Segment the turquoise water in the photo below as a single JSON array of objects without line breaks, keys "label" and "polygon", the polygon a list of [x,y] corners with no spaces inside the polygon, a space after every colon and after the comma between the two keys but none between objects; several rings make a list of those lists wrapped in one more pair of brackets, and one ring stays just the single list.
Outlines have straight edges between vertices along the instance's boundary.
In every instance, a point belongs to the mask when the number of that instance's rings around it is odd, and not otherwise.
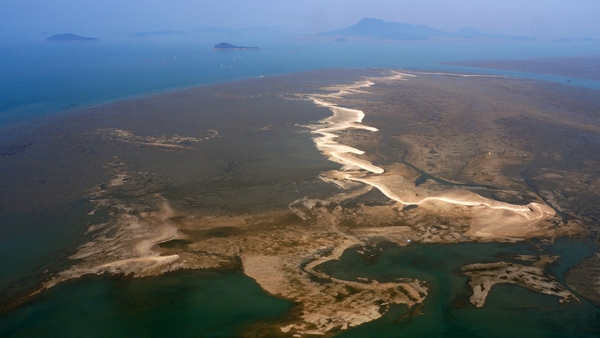
[{"label": "turquoise water", "polygon": [[[163,91],[192,86],[308,70],[337,67],[376,67],[455,71],[474,71],[470,69],[440,65],[441,62],[493,59],[590,55],[600,53],[600,43],[501,42],[489,43],[336,43],[310,43],[299,41],[258,41],[251,44],[261,46],[261,51],[216,52],[211,49],[215,42],[127,42],[101,42],[96,44],[6,43],[0,48],[0,129],[9,131],[0,135],[0,141],[10,138],[14,126],[37,123],[45,117],[74,111],[86,106]],[[0,316],[0,336],[93,336],[166,336],[233,337],[247,325],[284,316],[291,306],[288,302],[266,295],[252,280],[240,274],[183,272],[145,280],[130,280],[107,277],[91,280],[69,282],[58,286],[23,307]],[[406,248],[388,247],[373,261],[365,261],[350,250],[341,261],[327,264],[324,269],[343,278],[352,278],[356,274],[381,280],[410,277],[426,280],[433,287],[425,305],[425,315],[398,321],[406,309],[398,305],[379,320],[342,334],[347,337],[400,336],[579,336],[600,332],[597,309],[585,302],[559,305],[555,298],[534,293],[515,286],[495,286],[484,309],[477,309],[467,304],[466,278],[457,271],[464,264],[497,260],[508,253],[540,253],[529,243],[513,245],[471,243],[454,246],[412,244]],[[35,285],[36,280],[27,276],[38,276],[48,267],[58,268],[73,249],[85,239],[82,235],[87,227],[89,206],[82,202],[56,210],[24,215],[0,215],[0,292],[11,291],[11,285]],[[592,252],[586,244],[559,241],[555,246],[543,249],[562,256],[549,270],[563,283],[565,271]],[[564,83],[561,77],[494,70],[476,70],[480,72],[511,75]],[[570,84],[600,89],[599,81],[573,80]]]},{"label": "turquoise water", "polygon": [[[430,292],[425,302],[422,315],[404,317],[406,306],[395,306],[380,319],[342,333],[340,337],[493,337],[521,336],[534,337],[595,337],[600,330],[600,310],[587,303],[574,300],[566,304],[559,303],[557,298],[533,292],[514,285],[501,284],[493,287],[483,308],[476,308],[468,303],[470,291],[466,285],[467,277],[460,273],[460,268],[466,264],[510,260],[513,254],[564,254],[554,267],[570,266],[581,258],[590,254],[592,249],[584,243],[559,240],[555,246],[534,242],[511,244],[488,243],[436,244],[431,245],[414,243],[406,247],[383,245],[371,250],[372,255],[367,259],[350,248],[339,260],[325,263],[318,268],[337,277],[352,280],[357,276],[373,278],[384,282],[404,277],[420,278],[428,283]],[[238,273],[218,273],[187,271],[146,279],[134,279],[107,277],[65,282],[22,307],[3,316],[0,320],[0,336],[7,337],[33,336],[38,337],[129,337],[133,336],[156,337],[170,336],[185,337],[235,337],[251,324],[255,327],[267,326],[286,316],[292,306],[290,302],[269,296],[252,280]]]},{"label": "turquoise water", "polygon": [[16,292],[22,292],[23,288],[33,288],[40,282],[38,278],[47,269],[56,269],[64,263],[69,255],[73,253],[77,246],[85,242],[84,234],[89,226],[90,222],[102,222],[103,213],[90,217],[88,213],[92,207],[90,203],[80,201],[69,205],[58,206],[53,210],[45,210],[37,213],[5,214],[0,214],[0,256],[5,258],[0,260],[0,298]]},{"label": "turquoise water", "polygon": [[281,317],[291,306],[290,302],[269,296],[252,280],[240,274],[219,274],[193,271],[140,280],[107,278],[66,282],[49,291],[34,302],[5,315],[0,320],[0,336],[5,337],[233,337],[249,324]]},{"label": "turquoise water", "polygon": [[424,314],[399,320],[406,308],[400,307],[397,311],[392,311],[380,319],[344,333],[339,337],[478,337],[482,336],[491,337],[577,337],[596,336],[600,330],[600,310],[584,301],[572,301],[567,304],[561,304],[556,297],[536,293],[514,285],[502,284],[493,287],[483,308],[476,308],[467,302],[471,292],[467,285],[468,278],[460,273],[460,268],[465,265],[480,262],[512,261],[516,263],[523,263],[510,258],[515,254],[564,254],[550,270],[554,272],[562,272],[564,268],[573,266],[578,260],[591,254],[593,250],[584,243],[560,240],[553,246],[536,243],[504,244],[492,243],[431,244],[412,244],[406,247],[383,246],[381,251],[371,250],[376,256],[366,259],[353,250],[348,250],[339,261],[326,262],[321,269],[340,278],[351,279],[355,276],[372,278],[382,281],[391,281],[396,278],[409,277],[427,281],[431,291],[424,304]]}]

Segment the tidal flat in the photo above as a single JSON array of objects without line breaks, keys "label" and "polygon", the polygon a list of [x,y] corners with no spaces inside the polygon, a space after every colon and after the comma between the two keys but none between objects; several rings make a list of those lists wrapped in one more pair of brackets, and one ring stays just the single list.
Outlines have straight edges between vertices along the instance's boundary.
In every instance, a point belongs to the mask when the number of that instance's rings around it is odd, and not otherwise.
[{"label": "tidal flat", "polygon": [[600,61],[600,57],[596,56],[580,56],[578,57],[552,57],[529,59],[495,60],[471,61],[447,63],[454,65],[481,68],[488,68],[510,70],[533,73],[557,75],[568,78],[574,78],[596,80],[600,80],[600,71],[597,66]]},{"label": "tidal flat", "polygon": [[[94,107],[73,114],[50,118],[36,128],[5,129],[0,136],[4,174],[0,184],[0,216],[8,222],[6,243],[26,245],[42,238],[53,238],[53,243],[42,243],[26,257],[7,258],[1,279],[3,312],[0,333],[15,335],[49,329],[69,314],[46,310],[63,306],[71,285],[83,301],[106,304],[103,316],[83,315],[83,319],[99,326],[104,320],[121,323],[115,334],[149,331],[143,324],[137,328],[115,319],[134,303],[117,301],[138,293],[137,285],[148,291],[138,299],[148,318],[159,318],[161,314],[185,318],[197,307],[216,306],[214,301],[198,301],[174,312],[157,294],[168,293],[171,301],[184,302],[171,288],[202,300],[206,293],[229,294],[230,282],[249,292],[238,295],[245,307],[224,306],[222,314],[233,323],[227,330],[211,325],[191,325],[183,319],[177,328],[182,336],[361,336],[377,332],[384,336],[410,334],[455,336],[506,335],[520,328],[535,335],[575,336],[598,333],[599,278],[597,266],[600,176],[600,95],[594,90],[492,75],[472,75],[379,69],[334,69],[270,77],[189,89]],[[503,325],[525,316],[522,325]],[[91,283],[102,291],[92,292]]]}]

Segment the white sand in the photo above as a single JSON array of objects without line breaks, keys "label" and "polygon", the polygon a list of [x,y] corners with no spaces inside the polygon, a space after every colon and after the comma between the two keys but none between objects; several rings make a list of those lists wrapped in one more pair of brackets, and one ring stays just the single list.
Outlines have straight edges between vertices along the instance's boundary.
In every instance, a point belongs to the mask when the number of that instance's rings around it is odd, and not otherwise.
[{"label": "white sand", "polygon": [[[340,107],[333,103],[328,102],[314,96],[310,97],[316,105],[329,108],[333,112],[333,116],[321,121],[326,127],[315,130],[312,132],[323,136],[313,139],[317,147],[323,154],[329,157],[331,161],[342,164],[348,169],[362,169],[373,173],[380,174],[384,172],[384,169],[376,166],[366,160],[357,157],[350,154],[363,155],[364,151],[333,141],[339,136],[334,133],[348,129],[362,129],[375,132],[379,129],[364,125],[363,126],[362,121],[365,115],[363,111],[348,108]],[[329,87],[338,89],[338,92],[332,94],[324,95],[326,97],[340,97],[355,92],[357,88],[370,87],[375,83],[369,81],[360,81],[350,85],[346,86]]]},{"label": "white sand", "polygon": [[[333,112],[332,116],[321,121],[323,127],[312,131],[320,136],[313,138],[317,148],[332,161],[344,165],[339,174],[341,180],[358,182],[368,185],[377,189],[390,199],[402,205],[427,205],[438,211],[444,208],[438,203],[467,207],[471,208],[470,214],[478,219],[472,222],[474,237],[490,238],[519,232],[517,228],[524,228],[541,220],[554,216],[555,212],[549,206],[533,202],[526,205],[515,205],[485,198],[477,194],[464,190],[457,190],[438,193],[418,190],[412,182],[408,182],[400,175],[389,174],[383,175],[386,171],[366,160],[364,151],[340,143],[335,140],[338,136],[336,133],[352,128],[378,132],[377,128],[361,124],[366,114],[360,110],[341,107],[334,103],[328,102],[328,99],[342,99],[346,96],[358,93],[367,93],[359,90],[375,85],[375,81],[391,81],[404,80],[415,75],[394,72],[391,76],[370,80],[359,81],[345,86],[332,86],[324,89],[329,90],[335,90],[335,92],[323,95],[313,95],[309,97],[315,104],[329,109]],[[471,77],[482,75],[468,75],[444,73],[422,73],[451,76]]]}]

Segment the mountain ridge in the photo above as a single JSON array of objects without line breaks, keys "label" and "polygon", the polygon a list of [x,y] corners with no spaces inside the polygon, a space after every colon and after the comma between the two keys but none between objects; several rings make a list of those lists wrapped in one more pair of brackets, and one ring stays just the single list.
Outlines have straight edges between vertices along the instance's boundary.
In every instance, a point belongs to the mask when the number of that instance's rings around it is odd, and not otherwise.
[{"label": "mountain ridge", "polygon": [[[417,25],[405,23],[391,22],[387,22],[383,20],[374,18],[364,18],[357,23],[349,27],[337,30],[319,33],[318,36],[336,36],[390,40],[404,41],[417,40],[417,41],[437,39],[513,39],[517,38],[498,34],[492,34],[484,33],[472,27],[466,27],[454,32],[446,32],[439,29],[430,27],[423,25]],[[518,37],[522,40],[525,37]]]},{"label": "mountain ridge", "polygon": [[85,37],[69,33],[64,33],[66,34],[59,34],[51,36],[46,39],[48,41],[98,41],[98,39],[97,38],[89,37]]},{"label": "mountain ridge", "polygon": [[230,44],[226,42],[223,42],[218,44],[213,47],[216,50],[257,50],[260,48],[256,47],[238,46],[237,46]]}]

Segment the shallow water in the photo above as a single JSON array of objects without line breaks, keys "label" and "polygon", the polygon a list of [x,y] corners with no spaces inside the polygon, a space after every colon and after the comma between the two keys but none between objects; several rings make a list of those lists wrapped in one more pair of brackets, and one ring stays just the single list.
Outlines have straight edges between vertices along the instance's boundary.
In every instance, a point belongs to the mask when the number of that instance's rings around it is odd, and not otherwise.
[{"label": "shallow water", "polygon": [[291,307],[291,303],[268,295],[253,280],[238,273],[215,273],[190,271],[171,274],[149,279],[121,279],[109,277],[73,281],[62,284],[42,295],[36,301],[0,317],[0,337],[149,337],[234,337],[247,325],[280,317]]},{"label": "shallow water", "polygon": [[404,308],[392,311],[376,321],[346,332],[339,337],[391,337],[398,336],[421,337],[478,337],[482,335],[495,337],[518,336],[545,337],[579,337],[596,334],[600,328],[600,310],[585,301],[573,300],[565,304],[559,303],[557,298],[530,291],[524,288],[509,284],[499,284],[493,287],[483,308],[476,308],[467,301],[471,293],[467,285],[468,278],[460,273],[460,268],[465,265],[478,262],[514,261],[510,255],[519,254],[562,254],[561,258],[549,269],[563,283],[563,271],[572,267],[581,259],[591,254],[592,249],[584,243],[560,240],[553,246],[537,242],[514,244],[486,243],[434,244],[423,244],[413,243],[405,247],[386,245],[370,250],[367,258],[354,250],[348,250],[339,261],[333,261],[322,264],[319,268],[339,278],[353,280],[356,276],[371,278],[381,281],[389,281],[396,278],[409,277],[427,281],[431,291],[424,304],[423,315],[404,316]]},{"label": "shallow water", "polygon": [[[418,278],[426,281],[431,289],[425,302],[422,315],[405,316],[406,306],[395,306],[380,319],[342,333],[339,337],[392,337],[399,336],[422,337],[474,337],[487,336],[496,337],[517,336],[546,337],[593,337],[600,329],[600,310],[586,302],[574,300],[562,305],[555,297],[540,294],[514,285],[500,284],[493,287],[483,308],[476,308],[467,302],[470,291],[466,285],[467,278],[458,271],[464,264],[510,260],[512,254],[564,254],[550,270],[554,273],[565,270],[590,253],[591,249],[583,243],[560,240],[553,246],[537,242],[514,244],[487,243],[437,244],[413,243],[406,247],[384,244],[369,249],[366,256],[350,248],[339,260],[324,263],[318,268],[339,278],[352,280],[357,276],[386,281],[404,277]],[[219,273],[187,271],[146,279],[133,279],[113,277],[100,277],[66,282],[41,295],[34,301],[0,318],[0,335],[8,337],[33,336],[57,337],[102,336],[120,337],[137,336],[160,337],[170,335],[181,337],[235,337],[251,324],[255,328],[285,317],[293,304],[265,294],[253,280],[238,273]]]},{"label": "shallow water", "polygon": [[103,212],[93,216],[88,215],[92,205],[86,201],[80,201],[69,205],[58,206],[52,210],[46,210],[36,213],[5,214],[0,216],[0,256],[4,257],[0,262],[0,290],[3,290],[0,299],[23,291],[23,289],[35,287],[40,281],[39,279],[46,269],[56,270],[58,266],[63,266],[69,255],[75,252],[77,246],[84,243],[85,238],[84,234],[91,222],[100,222],[105,215]]},{"label": "shallow water", "polygon": [[212,83],[317,69],[346,67],[353,68],[380,67],[497,74],[535,79],[600,89],[600,82],[539,74],[443,65],[439,63],[476,60],[591,55],[600,53],[600,43],[590,42],[557,43],[553,42],[412,42],[402,43],[392,42],[354,43],[306,42],[286,40],[257,40],[252,42],[262,48],[258,51],[213,51],[213,41],[153,41],[102,42],[93,44],[72,44],[50,43],[46,41],[20,43],[8,42],[0,46],[0,90],[3,94],[0,100],[0,123],[5,124],[24,118],[70,111],[81,107],[155,92]]}]

